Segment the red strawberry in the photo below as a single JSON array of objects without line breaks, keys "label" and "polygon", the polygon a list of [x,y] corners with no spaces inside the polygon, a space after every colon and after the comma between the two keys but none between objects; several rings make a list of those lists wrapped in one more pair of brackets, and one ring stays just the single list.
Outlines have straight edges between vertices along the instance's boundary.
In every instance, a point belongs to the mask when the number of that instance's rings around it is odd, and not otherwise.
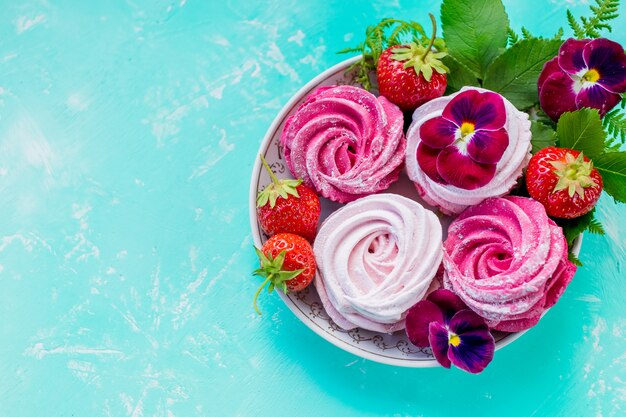
[{"label": "red strawberry", "polygon": [[443,95],[447,86],[446,73],[449,69],[439,60],[448,54],[444,52],[431,52],[436,34],[436,24],[434,16],[430,14],[433,26],[433,33],[429,44],[427,48],[414,42],[407,45],[397,45],[386,49],[379,58],[377,65],[377,76],[380,94],[399,107],[404,111],[411,111],[428,101]]},{"label": "red strawberry", "polygon": [[281,289],[285,294],[289,291],[300,291],[310,284],[315,275],[316,265],[313,250],[309,242],[305,239],[297,235],[289,233],[279,233],[267,240],[261,249],[255,248],[261,264],[260,268],[254,271],[254,275],[266,278],[255,294],[254,301],[254,307],[258,314],[262,314],[257,305],[257,299],[262,289],[269,283],[268,292],[270,293],[276,288]]},{"label": "red strawberry", "polygon": [[570,219],[581,216],[592,210],[600,196],[603,184],[601,176],[591,161],[578,151],[564,148],[549,147],[541,150],[531,157],[526,174],[526,184],[530,196],[543,204],[546,209],[547,214],[553,217]]},{"label": "red strawberry", "polygon": [[266,187],[257,195],[257,215],[263,231],[270,236],[279,233],[293,233],[301,236],[312,242],[315,237],[321,209],[319,197],[312,189],[302,184],[302,180],[286,179],[279,180],[272,171],[261,154],[261,159],[273,182]]}]

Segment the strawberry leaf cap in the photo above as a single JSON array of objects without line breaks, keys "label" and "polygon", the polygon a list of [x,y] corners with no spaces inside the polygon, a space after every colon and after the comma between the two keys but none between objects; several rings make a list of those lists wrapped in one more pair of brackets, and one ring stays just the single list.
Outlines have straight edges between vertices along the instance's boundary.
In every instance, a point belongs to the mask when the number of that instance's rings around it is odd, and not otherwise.
[{"label": "strawberry leaf cap", "polygon": [[271,254],[266,256],[261,250],[255,247],[255,250],[261,263],[260,267],[253,272],[253,275],[259,276],[265,278],[264,282],[260,286],[257,291],[254,298],[254,307],[256,312],[260,315],[262,315],[257,305],[257,299],[263,288],[269,283],[268,289],[268,293],[272,293],[276,287],[281,290],[286,294],[288,290],[286,282],[294,278],[303,272],[305,269],[286,271],[282,269],[286,254],[286,250],[281,251],[274,259]]},{"label": "strawberry leaf cap", "polygon": [[441,75],[449,72],[448,67],[443,64],[441,59],[449,54],[445,52],[431,52],[434,43],[436,38],[436,22],[433,15],[429,14],[432,22],[433,32],[428,47],[412,42],[408,46],[408,48],[397,48],[393,49],[392,59],[397,61],[404,62],[404,69],[413,67],[418,77],[421,72],[426,81],[430,82],[434,70]]},{"label": "strawberry leaf cap", "polygon": [[260,157],[263,165],[268,172],[273,182],[266,186],[262,191],[258,193],[256,202],[258,207],[263,207],[269,202],[271,209],[275,206],[277,199],[280,197],[287,199],[289,195],[299,198],[299,195],[296,187],[302,183],[302,179],[278,179],[262,155]]},{"label": "strawberry leaf cap", "polygon": [[570,198],[577,194],[583,199],[585,198],[585,188],[599,186],[591,176],[593,169],[593,161],[585,161],[582,151],[575,159],[572,153],[567,153],[565,157],[566,161],[551,161],[550,164],[555,168],[554,173],[559,179],[552,193],[567,189]]}]

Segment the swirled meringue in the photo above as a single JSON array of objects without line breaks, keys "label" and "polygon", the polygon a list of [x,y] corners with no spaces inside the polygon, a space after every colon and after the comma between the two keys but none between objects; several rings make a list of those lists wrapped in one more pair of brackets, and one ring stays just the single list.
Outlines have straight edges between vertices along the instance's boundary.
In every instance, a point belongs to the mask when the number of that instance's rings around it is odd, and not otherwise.
[{"label": "swirled meringue", "polygon": [[466,210],[450,225],[444,247],[444,287],[453,291],[473,310],[484,318],[492,329],[511,332],[527,329],[535,325],[545,310],[555,304],[571,280],[577,267],[568,260],[568,248],[562,230],[547,215],[543,206],[530,198],[508,196],[503,198],[491,198]]},{"label": "swirled meringue", "polygon": [[321,87],[311,94],[292,116],[287,119],[281,137],[286,162],[292,174],[326,198],[343,203],[384,190],[397,180],[403,162],[406,143],[403,132],[403,114],[396,106],[383,97],[377,97],[362,88],[345,85]]},{"label": "swirled meringue", "polygon": [[314,251],[318,268],[315,284],[327,314],[341,327],[347,330],[357,327],[387,333],[404,328],[404,317],[408,309],[425,296],[440,265],[442,257],[442,227],[435,214],[414,201],[396,194],[378,194],[362,198],[346,205],[333,213],[323,222],[314,244]]},{"label": "swirled meringue", "polygon": [[438,182],[425,173],[418,162],[418,147],[421,143],[420,132],[420,127],[426,122],[442,115],[446,106],[453,98],[462,93],[473,90],[483,93],[489,91],[484,89],[472,87],[465,87],[460,91],[449,96],[438,98],[431,101],[418,108],[413,114],[413,121],[407,133],[407,144],[406,165],[409,178],[413,181],[420,195],[427,203],[440,208],[443,213],[450,215],[459,213],[469,206],[477,204],[489,197],[498,197],[507,194],[516,184],[517,179],[521,176],[523,168],[527,165],[530,158],[531,143],[530,122],[527,114],[519,111],[507,100],[502,96],[506,113],[506,120],[504,124],[504,130],[508,136],[508,145],[502,154],[488,183],[475,189],[463,189],[450,184]]}]

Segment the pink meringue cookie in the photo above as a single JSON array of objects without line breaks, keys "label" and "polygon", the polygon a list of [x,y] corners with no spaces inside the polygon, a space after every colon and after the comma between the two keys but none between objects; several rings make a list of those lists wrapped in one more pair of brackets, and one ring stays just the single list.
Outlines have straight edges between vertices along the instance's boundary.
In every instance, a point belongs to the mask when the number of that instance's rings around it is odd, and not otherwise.
[{"label": "pink meringue cookie", "polygon": [[510,332],[520,331],[534,326],[546,310],[555,304],[571,280],[577,267],[568,260],[568,248],[561,228],[548,217],[542,204],[530,198],[509,196],[502,198],[491,198],[467,209],[450,225],[444,247],[444,287],[454,291],[473,310],[484,318],[492,329]]},{"label": "pink meringue cookie", "polygon": [[294,177],[301,178],[305,184],[315,189],[319,194],[332,200],[343,203],[387,189],[397,179],[403,162],[406,143],[403,132],[403,113],[393,104],[383,97],[377,97],[362,88],[345,85],[321,87],[314,91],[286,122],[281,137],[286,162]]},{"label": "pink meringue cookie", "polygon": [[417,150],[420,143],[420,127],[427,121],[442,115],[447,104],[460,93],[473,90],[483,93],[490,90],[472,87],[465,87],[460,91],[451,95],[432,100],[420,107],[413,113],[412,122],[407,133],[407,145],[406,164],[408,176],[414,183],[420,195],[427,203],[440,208],[443,213],[450,215],[459,213],[469,206],[477,204],[489,197],[498,197],[507,194],[516,184],[531,156],[531,135],[529,118],[527,114],[519,111],[507,100],[502,96],[506,113],[504,129],[508,135],[509,143],[496,166],[495,175],[487,184],[475,189],[464,189],[448,184],[443,184],[434,180],[426,174],[419,164],[417,158]]},{"label": "pink meringue cookie", "polygon": [[389,333],[404,328],[404,318],[407,310],[426,295],[441,263],[442,255],[442,227],[435,214],[414,201],[396,194],[376,194],[352,202],[331,214],[322,224],[314,243],[314,250],[318,272],[315,279],[315,284],[327,314],[342,328],[347,330],[357,327],[375,331]]}]

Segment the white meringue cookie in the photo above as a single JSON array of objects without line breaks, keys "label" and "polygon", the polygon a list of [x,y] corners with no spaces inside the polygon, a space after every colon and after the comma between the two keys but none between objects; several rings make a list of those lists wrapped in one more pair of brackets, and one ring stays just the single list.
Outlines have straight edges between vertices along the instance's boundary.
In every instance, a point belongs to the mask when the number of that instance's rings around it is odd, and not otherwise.
[{"label": "white meringue cookie", "polygon": [[314,244],[314,251],[318,268],[315,284],[326,311],[336,324],[347,330],[358,327],[370,330],[389,333],[404,328],[404,317],[407,310],[426,295],[443,257],[441,224],[436,215],[413,200],[394,194],[375,194],[350,203],[331,214],[322,224]]}]

